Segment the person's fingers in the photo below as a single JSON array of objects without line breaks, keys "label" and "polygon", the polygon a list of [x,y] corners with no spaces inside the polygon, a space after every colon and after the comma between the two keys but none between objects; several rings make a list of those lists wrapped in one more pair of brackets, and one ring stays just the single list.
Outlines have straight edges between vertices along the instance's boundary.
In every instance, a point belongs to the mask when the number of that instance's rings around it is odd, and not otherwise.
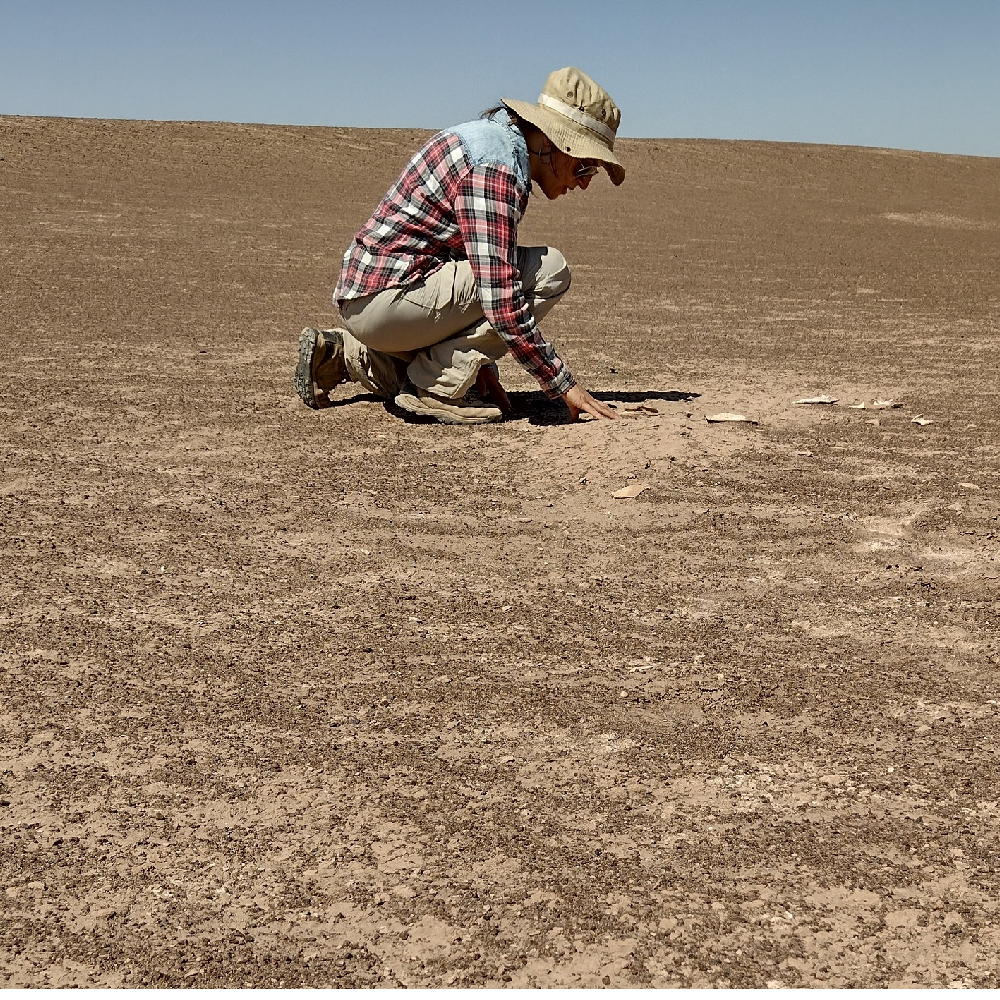
[{"label": "person's fingers", "polygon": [[487,395],[501,410],[505,415],[509,415],[514,411],[507,394],[492,368],[488,365],[479,369],[477,377],[477,384],[482,394]]},{"label": "person's fingers", "polygon": [[578,409],[577,420],[581,410],[599,418],[610,419],[617,419],[617,414],[608,405],[592,397],[589,393],[585,393],[585,398]]},{"label": "person's fingers", "polygon": [[584,411],[594,417],[601,419],[616,419],[617,415],[608,405],[596,399],[579,384],[572,387],[563,397],[565,403],[570,411],[571,419],[576,422]]},{"label": "person's fingers", "polygon": [[616,419],[617,415],[610,406],[603,402],[590,397],[591,404],[588,408],[588,412],[594,413],[609,419]]}]

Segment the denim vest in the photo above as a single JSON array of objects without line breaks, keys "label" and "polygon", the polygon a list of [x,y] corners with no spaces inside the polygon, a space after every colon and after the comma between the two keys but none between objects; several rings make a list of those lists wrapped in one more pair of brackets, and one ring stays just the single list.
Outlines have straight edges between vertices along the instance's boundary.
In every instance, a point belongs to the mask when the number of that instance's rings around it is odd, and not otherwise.
[{"label": "denim vest", "polygon": [[500,111],[492,119],[479,119],[459,125],[447,130],[459,137],[472,167],[488,164],[502,165],[511,170],[523,192],[530,193],[531,187],[530,170],[527,145],[521,131],[513,125],[506,111]]}]

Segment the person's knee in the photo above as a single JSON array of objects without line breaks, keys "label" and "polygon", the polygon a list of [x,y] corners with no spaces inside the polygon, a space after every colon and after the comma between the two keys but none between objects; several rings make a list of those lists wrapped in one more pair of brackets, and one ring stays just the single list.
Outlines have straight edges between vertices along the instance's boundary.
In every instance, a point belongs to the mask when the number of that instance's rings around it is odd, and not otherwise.
[{"label": "person's knee", "polygon": [[571,282],[571,270],[563,254],[558,249],[549,247],[544,254],[535,288],[535,294],[544,298],[555,298],[561,296],[569,289]]}]

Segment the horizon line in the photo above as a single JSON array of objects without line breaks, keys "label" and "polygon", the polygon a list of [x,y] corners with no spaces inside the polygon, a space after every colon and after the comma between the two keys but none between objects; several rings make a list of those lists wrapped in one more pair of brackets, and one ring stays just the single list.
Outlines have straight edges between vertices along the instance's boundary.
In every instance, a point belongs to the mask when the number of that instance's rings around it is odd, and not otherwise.
[{"label": "horizon line", "polygon": [[[0,119],[36,119],[66,121],[111,122],[169,125],[234,125],[269,128],[332,129],[364,131],[420,131],[434,134],[442,129],[427,126],[409,125],[348,125],[283,122],[249,121],[207,118],[137,118],[88,115],[26,114],[13,112],[0,112]],[[982,159],[1000,159],[994,155],[852,143],[812,140],[801,140],[711,136],[682,136],[618,135],[616,139],[632,141],[761,143],[776,145],[815,146],[848,149],[859,149],[897,153]]]}]

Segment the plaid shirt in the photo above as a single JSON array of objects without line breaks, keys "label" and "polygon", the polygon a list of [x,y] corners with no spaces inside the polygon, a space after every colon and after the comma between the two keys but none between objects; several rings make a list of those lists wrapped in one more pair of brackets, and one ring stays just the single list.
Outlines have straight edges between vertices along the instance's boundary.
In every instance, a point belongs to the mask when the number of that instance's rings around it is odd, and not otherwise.
[{"label": "plaid shirt", "polygon": [[412,159],[348,249],[334,297],[336,302],[363,297],[392,287],[404,287],[421,280],[448,261],[468,259],[477,282],[482,309],[491,326],[506,343],[515,359],[538,380],[549,398],[558,398],[577,383],[550,343],[544,341],[522,289],[517,263],[517,226],[527,206],[531,182],[524,189],[508,165],[489,163],[473,166],[458,135],[444,131],[431,139]]}]

